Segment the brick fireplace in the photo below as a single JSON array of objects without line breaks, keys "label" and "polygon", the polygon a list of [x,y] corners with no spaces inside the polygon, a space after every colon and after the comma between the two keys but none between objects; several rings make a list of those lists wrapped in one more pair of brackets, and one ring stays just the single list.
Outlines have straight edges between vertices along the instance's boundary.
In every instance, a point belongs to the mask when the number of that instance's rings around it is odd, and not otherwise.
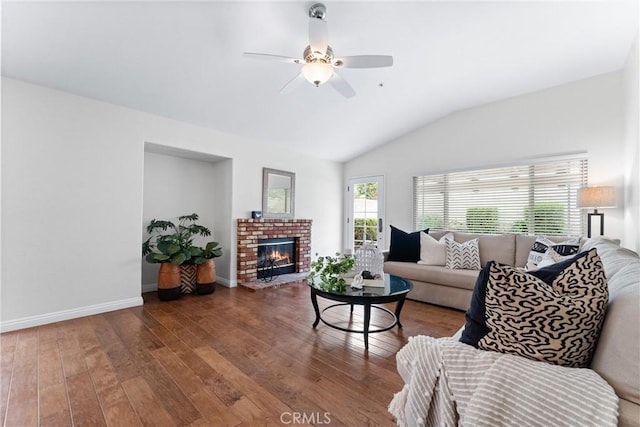
[{"label": "brick fireplace", "polygon": [[296,243],[295,272],[306,272],[310,270],[311,254],[311,232],[312,220],[308,219],[237,219],[237,280],[238,284],[257,280],[257,256],[258,240],[263,239],[294,238]]}]

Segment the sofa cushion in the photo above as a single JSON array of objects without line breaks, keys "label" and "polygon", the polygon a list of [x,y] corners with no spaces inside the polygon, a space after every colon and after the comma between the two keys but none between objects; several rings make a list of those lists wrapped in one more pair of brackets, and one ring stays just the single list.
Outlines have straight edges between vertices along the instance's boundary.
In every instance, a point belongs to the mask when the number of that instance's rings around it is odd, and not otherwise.
[{"label": "sofa cushion", "polygon": [[[390,248],[388,256],[388,260],[393,261],[411,262],[415,263],[420,260],[420,233],[423,231],[419,231],[408,233],[395,227],[390,224],[391,231]],[[428,233],[429,229],[423,230]]]},{"label": "sofa cushion", "polygon": [[[624,280],[627,284],[635,281],[636,285],[623,287],[613,294],[607,309],[607,313],[599,341],[590,367],[603,377],[614,389],[619,396],[640,405],[640,344],[638,336],[640,332],[638,328],[640,299],[640,287],[637,282],[640,275],[640,268],[636,265],[623,269],[620,273],[628,277]],[[615,281],[617,276],[610,280]]]},{"label": "sofa cushion", "polygon": [[419,264],[441,266],[445,266],[447,258],[447,249],[445,239],[448,238],[453,239],[453,233],[448,233],[446,234],[438,240],[426,233],[420,233],[420,257]]},{"label": "sofa cushion", "polygon": [[638,262],[638,254],[635,252],[620,246],[620,240],[600,237],[586,239],[582,246],[583,251],[588,250],[596,247],[603,262],[607,278],[613,277],[618,271],[627,266]]},{"label": "sofa cushion", "polygon": [[384,263],[384,269],[385,273],[399,276],[409,280],[427,283],[432,283],[440,285],[472,291],[474,288],[479,271],[477,270],[454,270],[448,269],[444,266],[429,266],[409,263],[388,261]]},{"label": "sofa cushion", "polygon": [[515,255],[514,266],[524,268],[526,266],[531,249],[534,244],[536,240],[536,236],[532,235],[516,234],[515,237],[516,248],[515,249]]},{"label": "sofa cushion", "polygon": [[462,243],[478,237],[479,243],[480,257],[481,267],[490,261],[495,261],[502,264],[514,265],[515,241],[515,235],[511,234],[499,234],[495,235],[479,234],[475,234],[460,232],[454,232],[454,237],[455,241]]},{"label": "sofa cushion", "polygon": [[517,268],[489,262],[479,275],[461,341],[481,349],[516,354],[527,358],[565,366],[584,367],[588,365],[595,347],[603,320],[608,299],[607,283],[601,261],[595,249],[576,255],[573,259],[559,263],[565,268],[558,268],[558,264],[550,267],[556,269],[551,273],[544,271],[539,276],[551,281],[547,283],[532,273],[524,272]]},{"label": "sofa cushion", "polygon": [[448,235],[453,232],[450,231],[444,230],[438,230],[434,231],[430,229],[429,230],[428,234],[435,239],[439,240],[446,235]]},{"label": "sofa cushion", "polygon": [[472,239],[463,243],[459,243],[449,238],[445,238],[446,248],[446,267],[450,269],[457,269],[480,270],[481,266],[480,261],[480,257],[478,243],[478,238]]},{"label": "sofa cushion", "polygon": [[640,335],[640,259],[636,253],[621,247],[615,241],[599,238],[588,239],[582,247],[586,249],[596,248],[602,260],[608,281],[610,297],[606,316],[595,353],[590,367],[603,377],[614,389],[617,396],[640,405]]}]

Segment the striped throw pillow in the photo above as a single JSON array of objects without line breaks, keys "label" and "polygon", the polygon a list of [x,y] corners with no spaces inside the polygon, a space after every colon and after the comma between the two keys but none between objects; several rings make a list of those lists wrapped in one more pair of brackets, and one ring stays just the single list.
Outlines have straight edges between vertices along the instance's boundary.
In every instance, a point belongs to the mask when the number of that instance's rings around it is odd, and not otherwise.
[{"label": "striped throw pillow", "polygon": [[477,238],[461,243],[456,242],[452,239],[445,239],[447,250],[446,267],[450,269],[459,269],[480,270],[481,266],[479,250],[479,240]]}]

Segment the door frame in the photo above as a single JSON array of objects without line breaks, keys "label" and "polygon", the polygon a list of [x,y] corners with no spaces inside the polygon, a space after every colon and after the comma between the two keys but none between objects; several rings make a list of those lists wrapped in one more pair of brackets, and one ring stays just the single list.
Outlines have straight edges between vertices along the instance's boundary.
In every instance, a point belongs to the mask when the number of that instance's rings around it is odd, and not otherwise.
[{"label": "door frame", "polygon": [[346,178],[345,193],[344,232],[343,241],[343,246],[346,253],[353,253],[353,238],[354,234],[352,212],[353,214],[353,202],[352,189],[355,184],[378,181],[378,218],[379,222],[378,237],[378,250],[383,251],[386,247],[386,237],[385,228],[386,224],[385,209],[386,205],[385,192],[385,176],[382,174],[357,177]]}]

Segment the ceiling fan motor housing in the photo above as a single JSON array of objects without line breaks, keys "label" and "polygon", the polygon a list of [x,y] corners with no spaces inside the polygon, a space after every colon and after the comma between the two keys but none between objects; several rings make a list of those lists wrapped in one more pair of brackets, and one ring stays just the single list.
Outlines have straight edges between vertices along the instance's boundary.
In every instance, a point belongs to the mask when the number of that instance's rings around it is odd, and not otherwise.
[{"label": "ceiling fan motor housing", "polygon": [[309,14],[310,18],[313,18],[320,19],[324,20],[326,16],[326,7],[324,4],[320,3],[315,3],[317,4],[312,5],[309,10]]},{"label": "ceiling fan motor housing", "polygon": [[305,49],[303,53],[303,57],[306,63],[315,62],[322,62],[331,64],[333,60],[333,51],[331,47],[327,45],[327,49],[325,53],[312,51],[310,44]]}]

